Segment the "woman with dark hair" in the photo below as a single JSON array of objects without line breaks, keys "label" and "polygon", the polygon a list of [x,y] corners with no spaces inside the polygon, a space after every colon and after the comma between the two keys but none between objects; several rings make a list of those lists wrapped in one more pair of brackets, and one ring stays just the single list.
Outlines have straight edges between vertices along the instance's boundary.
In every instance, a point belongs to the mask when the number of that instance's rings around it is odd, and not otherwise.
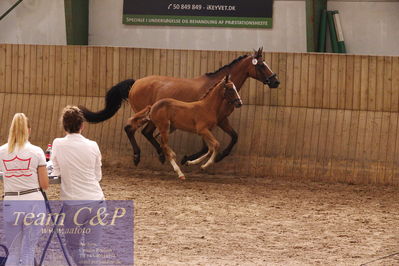
[{"label": "woman with dark hair", "polygon": [[68,106],[63,109],[61,120],[66,136],[62,138],[58,138],[53,141],[51,159],[53,163],[53,175],[58,175],[62,177],[61,188],[61,200],[104,200],[104,195],[99,183],[102,177],[101,164],[101,154],[97,143],[84,137],[81,133],[83,129],[84,118],[79,108],[75,106]]},{"label": "woman with dark hair", "polygon": [[35,249],[41,233],[41,229],[43,225],[26,222],[32,220],[32,216],[45,215],[46,213],[44,198],[40,190],[48,188],[49,181],[48,179],[44,152],[40,147],[32,145],[29,141],[30,131],[31,131],[27,117],[22,113],[16,113],[13,118],[9,131],[8,142],[0,147],[0,169],[4,174],[3,178],[4,186],[4,213],[3,217],[4,221],[6,241],[10,253],[6,265],[34,265],[34,259]]},{"label": "woman with dark hair", "polygon": [[[97,215],[97,210],[105,206],[103,191],[99,183],[102,177],[101,164],[101,155],[99,147],[97,143],[86,138],[81,134],[85,120],[81,111],[77,106],[66,106],[63,110],[61,118],[61,122],[67,136],[53,140],[51,159],[53,163],[53,175],[61,176],[61,200],[64,201],[63,210],[66,215],[64,226],[65,230],[78,232],[91,232],[83,236],[83,234],[65,234],[68,252],[73,258],[77,265],[83,265],[86,256],[84,247],[89,245],[91,250],[96,249],[96,245],[100,242],[102,233],[101,225],[94,226],[89,224],[90,220]],[[89,256],[94,259],[97,256]],[[79,219],[74,219],[76,215]],[[94,262],[89,265],[95,265]]]}]

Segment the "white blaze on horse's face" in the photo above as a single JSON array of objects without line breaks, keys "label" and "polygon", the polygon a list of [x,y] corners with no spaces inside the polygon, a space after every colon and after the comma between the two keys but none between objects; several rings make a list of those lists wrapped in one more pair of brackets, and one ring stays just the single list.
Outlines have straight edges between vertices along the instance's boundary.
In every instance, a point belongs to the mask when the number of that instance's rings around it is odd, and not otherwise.
[{"label": "white blaze on horse's face", "polygon": [[[261,65],[262,63],[272,74],[272,71],[270,67],[269,67],[265,61],[262,61]],[[258,63],[258,60],[255,58],[252,59],[252,63],[255,67]]]},{"label": "white blaze on horse's face", "polygon": [[273,73],[271,69],[264,60],[263,63],[268,70],[272,73]]}]

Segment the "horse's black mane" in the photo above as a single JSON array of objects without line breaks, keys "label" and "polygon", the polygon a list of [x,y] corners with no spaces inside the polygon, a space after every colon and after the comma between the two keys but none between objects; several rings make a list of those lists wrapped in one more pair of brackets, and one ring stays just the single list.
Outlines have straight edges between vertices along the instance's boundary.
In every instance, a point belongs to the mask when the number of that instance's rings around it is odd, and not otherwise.
[{"label": "horse's black mane", "polygon": [[223,66],[217,70],[213,72],[209,72],[204,75],[210,76],[215,74],[223,70],[224,69],[229,67],[235,64],[240,61],[244,58],[248,57],[248,55],[242,55],[235,59],[231,62],[230,63]]}]

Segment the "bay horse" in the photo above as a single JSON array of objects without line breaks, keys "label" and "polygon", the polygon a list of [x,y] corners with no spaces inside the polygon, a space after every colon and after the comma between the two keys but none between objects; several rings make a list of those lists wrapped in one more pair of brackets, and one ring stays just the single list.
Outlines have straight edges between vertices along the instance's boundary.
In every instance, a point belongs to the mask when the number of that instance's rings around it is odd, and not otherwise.
[{"label": "bay horse", "polygon": [[180,179],[186,179],[176,162],[176,154],[168,144],[169,132],[171,128],[178,129],[200,135],[208,148],[208,152],[197,159],[187,161],[186,165],[198,164],[210,155],[209,160],[200,167],[205,169],[214,162],[220,144],[210,131],[217,125],[219,113],[223,103],[225,101],[233,107],[238,108],[242,106],[242,101],[233,82],[228,74],[227,76],[212,87],[198,101],[192,102],[185,102],[170,98],[165,98],[157,101],[154,105],[146,107],[137,113],[129,120],[132,128],[136,129],[140,127],[144,124],[151,121],[159,131],[161,138],[161,146],[165,155]]},{"label": "bay horse", "polygon": [[[277,88],[280,83],[276,75],[265,62],[262,55],[263,48],[259,48],[253,55],[244,55],[237,58],[228,64],[215,71],[190,79],[155,75],[149,76],[135,80],[131,79],[125,80],[113,86],[107,93],[105,97],[105,106],[103,110],[97,112],[93,112],[82,106],[80,107],[86,120],[92,123],[96,123],[104,121],[112,117],[119,109],[124,99],[127,100],[135,113],[140,111],[159,100],[165,98],[171,98],[187,102],[197,101],[210,87],[225,76],[231,74],[232,80],[238,91],[239,91],[248,77],[253,78],[266,84],[271,88]],[[232,138],[230,143],[216,158],[216,162],[221,160],[230,153],[237,141],[238,135],[229,122],[228,117],[232,112],[234,108],[225,101],[224,101],[221,107],[223,111],[218,118],[217,125]],[[154,137],[155,126],[150,120],[141,132],[145,137],[155,148],[162,163],[166,160],[162,149],[158,142]],[[124,129],[134,150],[134,164],[137,165],[140,161],[140,149],[134,136],[136,129],[133,129],[128,122]],[[183,165],[186,161],[195,159],[207,153],[208,149],[204,142],[203,148],[198,152],[190,156],[184,156],[181,162]]]}]

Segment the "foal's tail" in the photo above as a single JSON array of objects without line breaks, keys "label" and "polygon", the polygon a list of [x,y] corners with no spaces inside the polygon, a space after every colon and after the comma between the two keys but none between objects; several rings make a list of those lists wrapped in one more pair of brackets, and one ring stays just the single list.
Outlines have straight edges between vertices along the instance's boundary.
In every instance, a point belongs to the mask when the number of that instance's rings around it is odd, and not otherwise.
[{"label": "foal's tail", "polygon": [[150,119],[149,115],[151,110],[151,105],[148,105],[142,110],[134,114],[134,115],[132,118],[132,127],[136,130],[151,120]]},{"label": "foal's tail", "polygon": [[117,84],[110,89],[107,93],[105,97],[105,106],[103,110],[97,112],[93,112],[87,109],[86,107],[80,106],[79,107],[83,113],[84,116],[87,121],[92,123],[96,123],[104,121],[110,118],[119,110],[121,106],[123,101],[128,99],[129,92],[131,88],[135,81],[135,80],[131,79],[127,79]]}]

